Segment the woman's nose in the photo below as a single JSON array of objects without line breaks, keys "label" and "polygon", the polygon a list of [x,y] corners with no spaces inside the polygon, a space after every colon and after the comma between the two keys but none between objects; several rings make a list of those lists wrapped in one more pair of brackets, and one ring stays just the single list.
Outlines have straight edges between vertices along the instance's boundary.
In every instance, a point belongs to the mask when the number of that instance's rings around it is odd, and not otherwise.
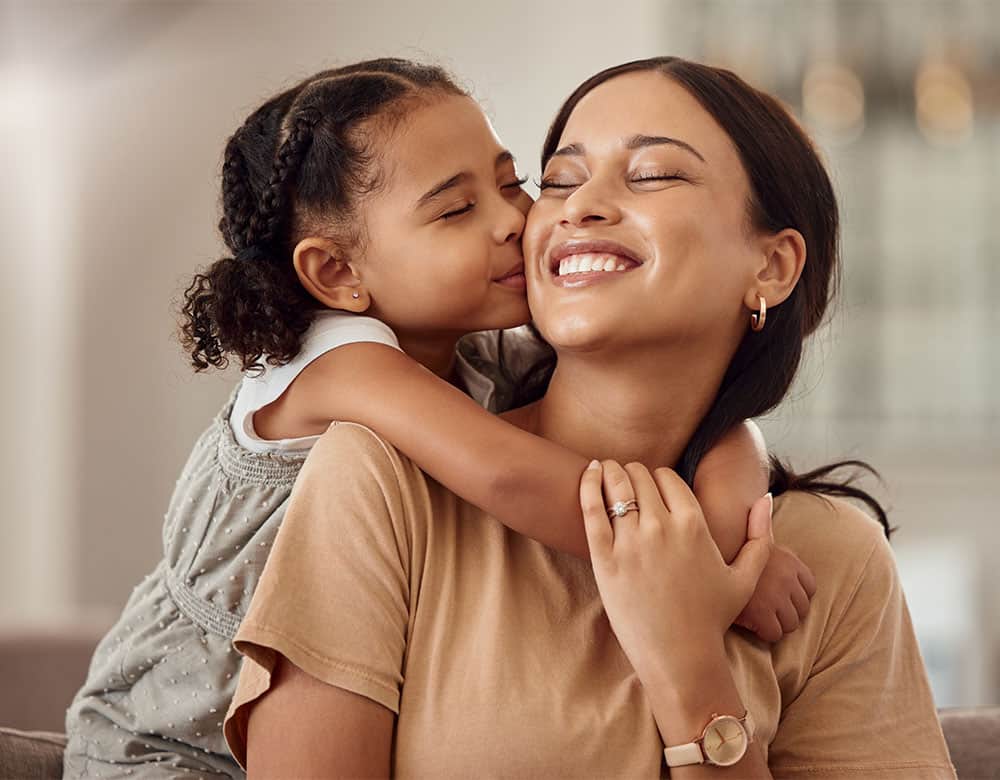
[{"label": "woman's nose", "polygon": [[620,211],[610,193],[600,187],[592,180],[577,188],[564,202],[562,224],[581,227],[596,223],[614,223],[620,220]]}]

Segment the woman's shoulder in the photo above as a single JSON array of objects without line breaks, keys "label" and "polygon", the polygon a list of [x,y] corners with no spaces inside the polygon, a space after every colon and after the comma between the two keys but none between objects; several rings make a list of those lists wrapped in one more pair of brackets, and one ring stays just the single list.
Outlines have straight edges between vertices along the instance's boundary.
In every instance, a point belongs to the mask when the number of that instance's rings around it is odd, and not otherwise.
[{"label": "woman's shoulder", "polygon": [[862,580],[878,581],[874,589],[894,588],[897,577],[893,554],[881,524],[858,506],[840,498],[799,491],[791,491],[776,498],[773,524],[776,543],[792,550],[811,570],[829,602],[828,606],[837,612],[836,604],[852,597]]},{"label": "woman's shoulder", "polygon": [[386,473],[400,476],[415,468],[410,460],[376,432],[366,426],[352,422],[334,421],[316,441],[302,470],[308,469],[340,474],[365,472]]},{"label": "woman's shoulder", "polygon": [[825,546],[834,546],[841,553],[856,549],[867,551],[880,538],[885,538],[883,527],[876,519],[851,502],[831,496],[801,491],[790,491],[776,497],[774,507],[774,523],[776,542],[785,545],[786,540],[804,543],[819,543]]}]

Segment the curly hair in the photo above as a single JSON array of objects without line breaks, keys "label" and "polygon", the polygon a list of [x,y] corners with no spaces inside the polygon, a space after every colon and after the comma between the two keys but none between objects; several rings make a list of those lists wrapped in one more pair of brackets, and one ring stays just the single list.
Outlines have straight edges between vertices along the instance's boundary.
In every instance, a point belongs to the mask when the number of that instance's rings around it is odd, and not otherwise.
[{"label": "curly hair", "polygon": [[[243,371],[261,371],[263,359],[272,366],[287,363],[299,353],[304,335],[319,306],[298,280],[291,258],[294,241],[313,232],[337,230],[345,243],[358,244],[362,233],[356,209],[361,198],[379,188],[377,139],[385,139],[390,125],[403,119],[408,109],[430,94],[467,95],[442,68],[386,57],[318,73],[273,97],[254,111],[226,143],[222,168],[222,216],[218,227],[230,253],[195,275],[182,296],[180,338],[196,371],[228,367],[230,358],[238,359]],[[384,132],[370,132],[375,124]]]}]

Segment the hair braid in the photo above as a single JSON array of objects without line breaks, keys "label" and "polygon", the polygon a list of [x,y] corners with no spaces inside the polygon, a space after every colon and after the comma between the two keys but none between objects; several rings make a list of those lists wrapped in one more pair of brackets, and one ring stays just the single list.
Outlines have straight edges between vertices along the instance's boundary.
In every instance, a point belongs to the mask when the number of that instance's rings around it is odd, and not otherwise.
[{"label": "hair braid", "polygon": [[226,144],[222,168],[222,216],[218,226],[231,253],[194,275],[181,304],[180,338],[196,370],[227,367],[230,358],[238,359],[244,372],[262,368],[262,359],[273,366],[287,363],[300,352],[303,337],[320,306],[300,282],[290,257],[296,239],[330,229],[346,242],[364,231],[354,210],[359,198],[375,190],[379,181],[378,149],[392,123],[403,118],[416,98],[428,92],[466,95],[442,69],[397,59],[379,59],[318,73],[266,100],[247,119]]},{"label": "hair braid", "polygon": [[270,177],[261,195],[258,209],[248,222],[248,246],[271,245],[279,239],[280,230],[286,211],[285,207],[290,186],[298,176],[299,170],[312,142],[314,130],[321,117],[319,112],[309,107],[298,111],[292,121],[289,134],[278,150]]},{"label": "hair braid", "polygon": [[225,152],[222,170],[222,197],[223,215],[218,224],[226,245],[235,254],[248,247],[247,235],[249,226],[258,209],[256,199],[251,186],[247,162],[241,148],[241,133],[238,132],[229,140]]}]

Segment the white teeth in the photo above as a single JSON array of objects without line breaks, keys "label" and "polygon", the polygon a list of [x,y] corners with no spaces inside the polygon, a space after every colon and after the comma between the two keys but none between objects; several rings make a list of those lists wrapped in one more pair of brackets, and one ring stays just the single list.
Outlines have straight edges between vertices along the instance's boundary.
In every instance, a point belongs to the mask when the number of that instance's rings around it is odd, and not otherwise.
[{"label": "white teeth", "polygon": [[603,253],[589,253],[573,255],[560,261],[558,269],[558,275],[563,276],[576,273],[584,273],[597,271],[610,272],[615,271],[619,272],[628,270],[628,265],[617,256]]}]

